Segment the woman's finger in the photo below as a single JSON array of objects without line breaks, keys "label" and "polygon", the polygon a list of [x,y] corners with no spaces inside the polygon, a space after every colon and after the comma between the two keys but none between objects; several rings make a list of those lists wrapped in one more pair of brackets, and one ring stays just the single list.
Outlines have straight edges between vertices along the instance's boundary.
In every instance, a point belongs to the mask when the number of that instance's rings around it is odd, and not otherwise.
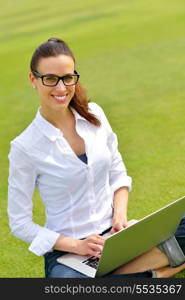
[{"label": "woman's finger", "polygon": [[98,252],[102,252],[103,248],[103,246],[97,244],[91,243],[89,243],[89,247],[95,251]]},{"label": "woman's finger", "polygon": [[91,236],[87,239],[91,242],[98,244],[103,245],[105,241],[105,238],[102,237],[98,235],[93,235]]}]

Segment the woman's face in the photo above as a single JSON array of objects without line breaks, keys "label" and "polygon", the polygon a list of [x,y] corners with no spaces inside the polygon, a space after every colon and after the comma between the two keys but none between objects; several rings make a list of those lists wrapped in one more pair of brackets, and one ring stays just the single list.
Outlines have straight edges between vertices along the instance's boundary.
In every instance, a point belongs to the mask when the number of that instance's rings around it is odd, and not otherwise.
[{"label": "woman's face", "polygon": [[[52,87],[43,85],[41,78],[36,78],[31,71],[30,74],[30,79],[33,87],[36,88],[39,96],[41,108],[43,113],[45,112],[48,113],[56,111],[63,110],[67,109],[71,100],[74,95],[75,91],[75,85],[71,86],[65,86],[62,80],[59,81],[57,85]],[[61,77],[62,76],[70,74],[74,74],[74,63],[73,59],[69,56],[63,55],[58,56],[54,57],[40,58],[37,68],[37,72],[42,75],[51,74],[56,75]]]}]

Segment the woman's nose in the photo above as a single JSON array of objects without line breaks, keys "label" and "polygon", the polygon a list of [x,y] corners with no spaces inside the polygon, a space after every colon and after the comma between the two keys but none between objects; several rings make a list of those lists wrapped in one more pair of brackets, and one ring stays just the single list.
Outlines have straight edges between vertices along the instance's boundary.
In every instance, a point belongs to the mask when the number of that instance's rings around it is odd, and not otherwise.
[{"label": "woman's nose", "polygon": [[61,78],[56,86],[56,88],[62,90],[66,90],[66,87],[63,82]]}]

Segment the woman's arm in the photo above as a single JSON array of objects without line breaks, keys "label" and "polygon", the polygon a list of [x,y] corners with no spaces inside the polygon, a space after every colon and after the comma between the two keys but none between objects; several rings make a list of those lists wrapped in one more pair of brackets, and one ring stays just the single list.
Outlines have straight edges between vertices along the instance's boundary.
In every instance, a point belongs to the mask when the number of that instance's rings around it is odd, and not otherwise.
[{"label": "woman's arm", "polygon": [[109,183],[113,192],[116,192],[119,188],[124,187],[128,187],[128,190],[131,191],[132,179],[131,177],[127,175],[127,171],[123,160],[118,148],[118,144],[117,135],[114,133],[104,112],[100,106],[94,103],[91,103],[91,108],[93,108],[92,112],[96,115],[97,115],[101,122],[101,125],[103,129],[104,133],[107,137],[107,145],[109,149],[111,156],[111,163],[109,171]]},{"label": "woman's arm", "polygon": [[53,248],[53,249],[65,251],[72,253],[75,253],[81,255],[88,255],[98,257],[100,257],[100,254],[103,248],[105,238],[97,234],[92,234],[92,235],[88,237],[85,239],[80,240],[68,237],[60,236],[57,240]]},{"label": "woman's arm", "polygon": [[16,145],[16,147],[13,143],[9,156],[10,165],[9,168],[9,175],[8,182],[9,180],[8,191],[8,208],[9,224],[13,235],[22,240],[26,242],[31,243],[28,249],[37,255],[42,255],[51,250],[56,241],[60,234],[37,224],[33,222],[32,217],[32,198],[38,174],[35,166],[30,159],[27,153],[26,153]]}]

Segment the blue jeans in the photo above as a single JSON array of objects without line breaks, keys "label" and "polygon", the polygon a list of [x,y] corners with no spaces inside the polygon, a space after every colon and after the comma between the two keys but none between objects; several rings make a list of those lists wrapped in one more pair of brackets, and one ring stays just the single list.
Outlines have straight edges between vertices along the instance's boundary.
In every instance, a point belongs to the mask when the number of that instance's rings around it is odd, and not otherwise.
[{"label": "blue jeans", "polygon": [[185,217],[183,218],[182,219],[175,233],[175,238],[176,236],[177,241],[183,252],[185,255]]},{"label": "blue jeans", "polygon": [[185,215],[181,220],[181,221],[175,233],[175,237],[181,249],[185,256]]}]

